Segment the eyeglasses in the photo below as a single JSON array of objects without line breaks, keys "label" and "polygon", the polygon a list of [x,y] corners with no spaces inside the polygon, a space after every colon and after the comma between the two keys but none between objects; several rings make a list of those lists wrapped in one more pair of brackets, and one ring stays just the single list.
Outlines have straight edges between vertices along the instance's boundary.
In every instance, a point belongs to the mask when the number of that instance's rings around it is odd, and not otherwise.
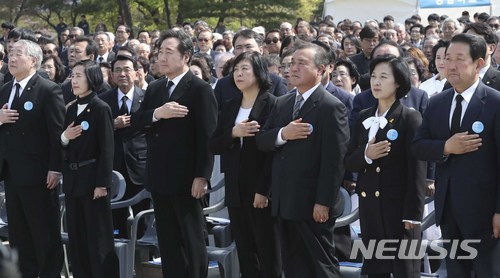
[{"label": "eyeglasses", "polygon": [[211,40],[207,38],[198,38],[197,41],[200,42],[208,42]]},{"label": "eyeglasses", "polygon": [[275,37],[271,39],[266,39],[265,42],[267,44],[275,43],[273,44],[275,44],[279,42],[280,41],[279,38]]},{"label": "eyeglasses", "polygon": [[114,73],[121,74],[122,72],[126,74],[130,73],[130,72],[134,71],[134,69],[127,67],[123,68],[115,68],[113,71]]},{"label": "eyeglasses", "polygon": [[489,26],[494,29],[498,29],[500,26],[500,24],[490,24]]}]

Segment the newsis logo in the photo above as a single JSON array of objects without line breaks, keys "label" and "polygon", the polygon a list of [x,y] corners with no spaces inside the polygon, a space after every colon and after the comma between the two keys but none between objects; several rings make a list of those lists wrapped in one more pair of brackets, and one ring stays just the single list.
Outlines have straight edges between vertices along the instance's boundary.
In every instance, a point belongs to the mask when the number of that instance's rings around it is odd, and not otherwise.
[{"label": "newsis logo", "polygon": [[[422,259],[425,255],[426,247],[433,251],[428,256],[429,259],[443,259],[448,256],[452,259],[473,259],[477,257],[478,251],[472,246],[480,243],[480,239],[462,240],[450,240],[446,239],[429,241],[428,244],[421,244],[421,241],[417,240],[395,240],[389,239],[385,240],[370,240],[367,247],[361,240],[354,240],[352,250],[350,255],[350,259],[356,259],[359,251],[365,259],[395,259],[397,255],[397,259]],[[451,247],[449,253],[443,246],[444,243],[451,243]],[[396,250],[399,253],[395,254]]]}]

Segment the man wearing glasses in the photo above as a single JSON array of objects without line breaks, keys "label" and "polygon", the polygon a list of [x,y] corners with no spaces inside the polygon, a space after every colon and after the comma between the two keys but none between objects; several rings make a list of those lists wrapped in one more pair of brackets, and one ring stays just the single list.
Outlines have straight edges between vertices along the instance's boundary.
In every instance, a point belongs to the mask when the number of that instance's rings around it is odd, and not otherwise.
[{"label": "man wearing glasses", "polygon": [[281,35],[279,30],[277,29],[272,29],[267,33],[265,41],[266,47],[269,54],[277,54],[279,55],[281,47]]},{"label": "man wearing glasses", "polygon": [[487,23],[494,31],[495,29],[495,31],[500,29],[500,18],[496,16],[490,16],[492,17],[488,18]]},{"label": "man wearing glasses", "polygon": [[45,58],[53,56],[58,56],[57,45],[53,43],[47,43],[43,48],[43,57]]},{"label": "man wearing glasses", "polygon": [[128,39],[131,33],[131,28],[125,25],[120,25],[116,28],[115,33],[115,35],[116,43],[113,48],[112,51],[116,53],[119,47],[124,46],[126,46],[128,43]]},{"label": "man wearing glasses", "polygon": [[207,29],[199,32],[197,36],[197,44],[198,52],[205,53],[209,55],[214,59],[216,53],[212,51],[213,43],[213,35],[211,31]]}]

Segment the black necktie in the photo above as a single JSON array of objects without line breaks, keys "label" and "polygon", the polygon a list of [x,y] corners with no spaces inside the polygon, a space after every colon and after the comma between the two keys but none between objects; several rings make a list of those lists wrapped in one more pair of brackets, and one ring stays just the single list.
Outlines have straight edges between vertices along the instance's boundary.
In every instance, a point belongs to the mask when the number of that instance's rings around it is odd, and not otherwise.
[{"label": "black necktie", "polygon": [[10,109],[19,110],[20,100],[20,89],[21,87],[19,83],[15,83],[16,89],[14,97],[12,101]]},{"label": "black necktie", "polygon": [[295,120],[297,119],[300,111],[300,109],[304,100],[303,96],[299,93],[300,94],[297,94],[294,107],[293,110],[293,118],[291,119]]},{"label": "black necktie", "polygon": [[119,115],[122,115],[129,114],[128,106],[127,105],[127,101],[128,97],[127,96],[123,96],[121,100],[121,106],[119,111]]},{"label": "black necktie", "polygon": [[171,87],[174,85],[173,81],[169,81],[167,85],[167,92],[169,95],[169,100],[172,95],[172,92],[170,92]]},{"label": "black necktie", "polygon": [[171,87],[174,85],[173,81],[168,81],[166,89],[166,94],[163,95],[164,101],[164,103],[168,102],[172,94],[170,91]]},{"label": "black necktie", "polygon": [[459,93],[455,98],[456,102],[456,106],[452,116],[451,126],[450,131],[451,131],[451,135],[453,135],[458,132],[459,132],[460,128],[461,117],[462,113],[462,106],[461,101],[462,103],[463,98]]}]

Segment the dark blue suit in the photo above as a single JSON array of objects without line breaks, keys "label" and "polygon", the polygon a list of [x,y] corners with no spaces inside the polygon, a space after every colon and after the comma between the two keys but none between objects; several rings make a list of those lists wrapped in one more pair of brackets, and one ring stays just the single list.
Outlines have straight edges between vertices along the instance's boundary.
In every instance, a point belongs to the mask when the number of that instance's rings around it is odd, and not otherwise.
[{"label": "dark blue suit", "polygon": [[[479,256],[473,260],[474,270],[480,277],[493,277],[492,270],[492,263],[498,267],[499,240],[492,240],[492,218],[495,213],[500,213],[500,161],[500,112],[498,108],[500,104],[500,93],[480,82],[471,100],[463,117],[460,132],[466,131],[470,134],[477,133],[472,130],[473,123],[479,121],[484,125],[484,130],[478,133],[482,139],[482,146],[476,151],[460,155],[450,155],[447,159],[443,159],[444,143],[451,137],[449,122],[451,105],[454,95],[454,89],[448,89],[433,97],[423,118],[423,122],[416,135],[413,142],[413,150],[418,159],[430,161],[436,161],[436,189],[435,196],[436,224],[441,226],[444,239],[481,239],[481,244],[473,247],[478,248]],[[453,277],[463,277],[471,270],[468,262],[453,260],[447,260],[448,276]],[[496,258],[492,251],[496,244]]]},{"label": "dark blue suit", "polygon": [[[215,96],[219,105],[219,111],[221,108],[223,103],[241,94],[239,90],[235,85],[232,80],[232,76],[230,75],[222,78],[218,80],[217,84],[214,90]],[[269,77],[271,81],[271,87],[268,91],[271,95],[278,96],[285,95],[287,92],[287,88],[285,80],[277,75],[270,73]]]}]

